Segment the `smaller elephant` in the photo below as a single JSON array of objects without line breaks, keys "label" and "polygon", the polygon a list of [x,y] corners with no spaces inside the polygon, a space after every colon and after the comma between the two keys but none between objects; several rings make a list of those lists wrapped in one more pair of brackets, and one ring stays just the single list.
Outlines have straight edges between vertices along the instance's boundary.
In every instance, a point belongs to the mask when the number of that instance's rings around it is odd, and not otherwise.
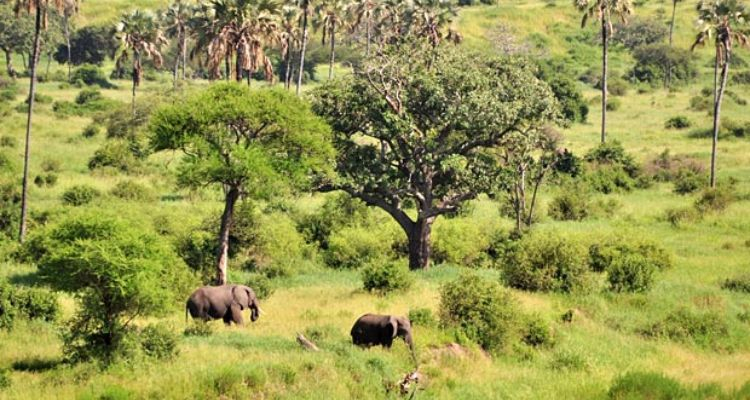
[{"label": "smaller elephant", "polygon": [[251,311],[251,319],[254,323],[259,317],[260,309],[255,292],[249,287],[242,285],[223,285],[221,286],[204,286],[194,291],[187,301],[186,306],[186,320],[188,311],[193,319],[200,319],[205,321],[217,319],[223,319],[224,323],[228,325],[233,322],[239,325],[243,324],[242,311],[248,307]]},{"label": "smaller elephant", "polygon": [[413,357],[414,353],[414,345],[412,335],[412,328],[409,319],[405,317],[387,315],[365,314],[358,319],[354,324],[351,330],[352,339],[354,344],[359,346],[366,347],[379,345],[390,348],[395,337],[400,337],[408,345]]}]

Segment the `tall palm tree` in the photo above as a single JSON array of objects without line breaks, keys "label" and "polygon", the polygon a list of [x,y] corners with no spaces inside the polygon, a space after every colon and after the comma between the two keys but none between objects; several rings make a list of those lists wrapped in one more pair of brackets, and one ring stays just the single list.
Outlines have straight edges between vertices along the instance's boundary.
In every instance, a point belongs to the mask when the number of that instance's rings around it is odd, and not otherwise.
[{"label": "tall palm tree", "polygon": [[601,24],[602,50],[602,82],[601,80],[602,103],[601,142],[606,142],[606,123],[607,89],[608,59],[608,49],[609,39],[613,31],[612,18],[618,18],[623,22],[627,22],[627,17],[632,14],[633,8],[630,0],[574,0],[574,4],[583,14],[581,26],[585,27],[588,21],[595,17]]},{"label": "tall palm tree", "polygon": [[297,0],[297,3],[302,13],[302,36],[300,52],[300,57],[296,89],[297,96],[300,95],[304,72],[305,57],[309,33],[309,21],[311,10],[312,0]]},{"label": "tall palm tree", "polygon": [[322,0],[316,8],[316,28],[322,29],[322,44],[325,45],[328,39],[330,43],[330,48],[329,71],[328,78],[332,80],[333,74],[333,66],[335,62],[335,57],[336,35],[338,29],[346,28],[347,24],[346,18],[348,3],[344,0]]},{"label": "tall palm tree", "polygon": [[673,6],[672,14],[671,18],[669,34],[669,45],[672,46],[673,44],[673,33],[675,24],[676,10],[677,3],[678,3],[684,0],[672,0]]},{"label": "tall palm tree", "polygon": [[373,31],[373,27],[378,9],[378,1],[374,0],[353,0],[349,8],[351,14],[350,21],[352,21],[351,28],[356,29],[362,27],[364,24],[366,39],[366,56],[370,56]]},{"label": "tall palm tree", "polygon": [[[457,12],[451,0],[414,0],[412,6],[405,14],[408,31],[416,36],[426,38],[435,49],[444,39],[456,41],[460,41],[460,37],[450,26],[457,15]],[[444,32],[447,27],[448,31]]]},{"label": "tall palm tree", "polygon": [[220,75],[221,63],[224,62],[227,75],[231,74],[228,65],[235,54],[235,77],[238,81],[242,80],[245,73],[247,73],[249,83],[252,75],[262,67],[267,80],[273,81],[274,77],[272,64],[265,52],[265,47],[277,43],[279,29],[278,18],[281,8],[280,2],[274,0],[213,0],[212,5],[217,22],[208,47],[209,67],[215,78]]},{"label": "tall palm tree", "polygon": [[152,14],[142,12],[137,10],[132,13],[124,15],[117,27],[117,34],[122,43],[122,49],[118,58],[118,64],[128,59],[132,53],[133,68],[132,73],[132,105],[134,115],[135,113],[136,91],[142,80],[143,74],[142,59],[144,55],[151,59],[156,68],[161,68],[163,62],[163,58],[161,52],[161,46],[169,43],[163,34],[156,19]]},{"label": "tall palm tree", "polygon": [[702,0],[697,4],[698,22],[700,29],[692,48],[703,45],[709,40],[713,39],[715,48],[713,130],[710,175],[710,188],[716,188],[716,169],[717,147],[719,134],[721,106],[728,80],[729,69],[733,45],[747,46],[749,35],[742,30],[746,28],[750,14],[744,4],[736,0],[714,0],[710,1]]},{"label": "tall palm tree", "polygon": [[193,7],[181,0],[177,0],[168,7],[164,13],[159,16],[161,21],[165,28],[165,33],[167,37],[176,39],[178,48],[173,71],[173,83],[176,88],[180,65],[182,65],[182,80],[185,80],[187,57],[187,42],[189,22],[190,18],[193,14]]},{"label": "tall palm tree", "polygon": [[30,80],[30,87],[28,99],[28,108],[24,157],[24,164],[22,186],[21,217],[19,232],[19,241],[23,244],[27,228],[28,196],[28,183],[30,152],[30,147],[31,131],[36,90],[37,73],[37,69],[40,53],[40,44],[42,32],[47,28],[48,10],[52,8],[58,11],[62,11],[64,7],[64,0],[15,0],[14,7],[17,15],[24,10],[30,14],[35,12],[35,28],[33,49],[32,54]]},{"label": "tall palm tree", "polygon": [[285,66],[284,85],[286,89],[291,89],[292,71],[293,68],[292,63],[294,49],[300,42],[300,11],[296,6],[286,5],[282,8],[281,15],[281,28],[279,33],[281,48],[281,56]]},{"label": "tall palm tree", "polygon": [[70,80],[72,72],[72,56],[71,52],[70,29],[69,23],[71,18],[78,14],[79,9],[77,0],[64,0],[63,11],[62,9],[63,25],[63,30],[64,36],[66,43],[67,57],[68,71],[68,80]]}]

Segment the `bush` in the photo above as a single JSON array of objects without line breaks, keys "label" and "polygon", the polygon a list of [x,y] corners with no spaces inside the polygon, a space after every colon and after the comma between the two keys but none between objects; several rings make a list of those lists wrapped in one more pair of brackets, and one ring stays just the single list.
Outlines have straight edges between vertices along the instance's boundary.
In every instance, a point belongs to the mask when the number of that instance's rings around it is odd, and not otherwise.
[{"label": "bush", "polygon": [[521,239],[514,248],[510,249],[502,258],[502,279],[508,286],[519,289],[531,291],[551,291],[568,292],[585,290],[588,285],[588,278],[585,252],[579,244],[558,234],[551,233],[528,235]]},{"label": "bush", "polygon": [[674,181],[674,192],[682,195],[691,194],[705,187],[708,180],[708,177],[703,174],[696,173],[690,170],[681,170]]},{"label": "bush", "polygon": [[723,289],[740,292],[749,293],[750,295],[750,275],[746,274],[734,278],[728,279],[721,283],[721,288]]},{"label": "bush", "polygon": [[335,233],[329,238],[329,248],[324,254],[324,258],[327,265],[336,268],[349,269],[385,260],[394,257],[393,251],[394,237],[387,229],[375,229],[363,227],[346,227]]},{"label": "bush", "polygon": [[550,347],[554,345],[554,341],[552,331],[548,324],[538,316],[537,316],[527,318],[521,328],[521,341],[527,345],[534,347]]},{"label": "bush", "polygon": [[731,81],[733,84],[740,85],[750,85],[750,71],[742,71],[738,72],[735,72],[732,76]]},{"label": "bush", "polygon": [[644,330],[643,334],[648,337],[661,337],[684,342],[690,341],[701,346],[711,347],[719,340],[727,336],[729,332],[729,327],[724,317],[720,314],[714,311],[703,311],[699,312],[685,308],[681,308],[670,313],[662,320],[651,325]]},{"label": "bush", "polygon": [[629,253],[621,256],[614,259],[607,269],[609,286],[610,290],[617,292],[644,292],[650,289],[653,282],[653,275],[656,269],[646,258],[638,254]]},{"label": "bush", "polygon": [[629,255],[637,255],[644,258],[647,263],[657,270],[664,270],[672,267],[672,257],[666,250],[655,243],[647,240],[624,239],[624,236],[601,243],[593,244],[589,248],[588,264],[591,270],[597,272],[603,272],[609,269],[615,261]]},{"label": "bush", "polygon": [[330,236],[335,232],[343,228],[366,223],[371,218],[371,214],[365,203],[346,194],[339,194],[326,197],[325,201],[321,208],[315,213],[303,217],[298,227],[305,237],[308,243],[316,243],[318,247],[324,250],[328,249]]},{"label": "bush", "polygon": [[176,248],[177,252],[180,257],[188,266],[192,270],[197,273],[203,283],[208,283],[214,280],[215,272],[215,263],[218,246],[218,241],[217,234],[212,232],[197,229],[191,231],[185,235],[178,238]]},{"label": "bush", "polygon": [[86,85],[92,86],[93,85],[97,85],[102,88],[115,88],[116,86],[109,82],[105,73],[97,66],[88,64],[84,64],[73,71],[70,81],[71,83],[82,82]]},{"label": "bush", "polygon": [[17,141],[15,137],[6,136],[2,136],[1,138],[0,136],[0,147],[13,148],[17,147]]},{"label": "bush", "polygon": [[158,359],[173,359],[179,352],[178,347],[178,336],[165,326],[151,324],[142,329],[139,333],[139,339],[142,350],[147,357]]},{"label": "bush", "polygon": [[110,192],[113,196],[124,200],[144,202],[154,200],[154,195],[149,188],[137,182],[125,180],[119,182],[112,188]]},{"label": "bush", "polygon": [[681,399],[685,398],[687,394],[683,387],[676,381],[662,374],[650,372],[629,372],[616,378],[613,383],[608,392],[608,398],[615,400],[640,399]]},{"label": "bush", "polygon": [[134,172],[137,168],[139,163],[131,150],[129,142],[121,140],[114,140],[112,141],[107,141],[102,147],[95,151],[93,156],[88,163],[88,169],[93,170],[105,167],[112,167],[124,172]]},{"label": "bush", "polygon": [[14,297],[14,287],[9,284],[6,280],[0,280],[0,329],[9,330],[13,327],[17,315],[17,311],[15,307],[13,307],[12,301]]},{"label": "bush", "polygon": [[484,260],[486,251],[490,244],[487,235],[483,234],[480,224],[475,220],[467,218],[454,218],[443,220],[435,224],[433,230],[432,246],[433,252],[433,259],[435,263],[449,263],[464,266],[479,266]]},{"label": "bush", "polygon": [[252,288],[256,295],[257,299],[263,300],[268,298],[274,293],[275,289],[270,279],[264,275],[256,273],[252,273],[246,281],[246,285]]},{"label": "bush", "polygon": [[75,103],[79,105],[84,105],[105,99],[104,98],[99,90],[94,88],[85,88],[79,92],[75,99]]},{"label": "bush", "polygon": [[62,201],[64,205],[79,206],[86,205],[95,199],[101,196],[101,193],[96,189],[90,186],[84,185],[77,185],[69,188],[62,194]]},{"label": "bush", "polygon": [[731,203],[735,201],[735,195],[732,187],[725,185],[719,185],[718,187],[705,189],[695,204],[696,209],[702,214],[713,212],[720,212],[726,209]]},{"label": "bush", "polygon": [[421,326],[427,326],[425,327],[435,326],[437,322],[433,314],[431,309],[427,308],[417,308],[409,310],[408,317],[412,325]]},{"label": "bush", "polygon": [[693,207],[685,207],[683,208],[675,208],[667,209],[665,213],[665,218],[671,225],[675,227],[679,227],[687,223],[692,223],[700,219],[700,213]]},{"label": "bush", "polygon": [[660,21],[654,19],[634,17],[627,23],[619,24],[616,28],[616,35],[613,35],[612,39],[614,43],[617,43],[632,51],[642,46],[660,43],[667,37],[668,31],[666,26]]},{"label": "bush", "polygon": [[680,155],[671,156],[669,149],[666,149],[656,157],[648,162],[645,167],[645,175],[657,181],[662,181],[666,182],[676,180],[682,175],[705,175],[705,168],[703,162],[692,156]]},{"label": "bush", "polygon": [[405,264],[400,262],[389,262],[383,263],[373,262],[362,270],[362,279],[364,289],[371,292],[377,292],[381,294],[385,294],[396,291],[401,291],[409,289],[412,285],[414,280]]},{"label": "bush", "polygon": [[707,111],[712,110],[712,100],[706,97],[702,96],[695,96],[690,99],[689,109],[695,111]]},{"label": "bush", "polygon": [[589,107],[583,95],[574,81],[567,76],[559,75],[553,75],[544,79],[549,85],[559,103],[563,117],[567,124],[579,122],[582,123],[586,122],[589,111]]},{"label": "bush", "polygon": [[622,168],[618,166],[606,165],[596,167],[586,175],[585,180],[593,190],[604,194],[608,194],[620,192],[627,192],[632,190],[639,183]]},{"label": "bush", "polygon": [[627,82],[621,79],[613,79],[608,81],[607,88],[607,92],[613,96],[624,96],[627,94],[628,86]]},{"label": "bush", "polygon": [[100,126],[95,124],[88,124],[84,129],[81,135],[85,138],[91,138],[99,135],[101,130]]},{"label": "bush", "polygon": [[562,174],[568,175],[573,178],[577,177],[583,173],[583,168],[582,159],[571,152],[567,149],[563,149],[562,153],[558,157],[558,162],[555,164],[554,169],[555,173],[559,175]]},{"label": "bush", "polygon": [[248,258],[245,265],[246,269],[264,274],[269,278],[292,275],[299,271],[300,267],[304,260],[312,257],[311,249],[306,244],[301,234],[297,231],[294,222],[284,213],[261,213],[250,204],[246,203],[239,207],[236,213],[233,231],[230,239],[233,240],[237,251]]},{"label": "bush", "polygon": [[667,77],[671,75],[670,85],[677,85],[689,83],[695,80],[698,75],[698,70],[694,60],[694,55],[688,50],[670,46],[666,44],[658,43],[638,47],[634,50],[633,55],[635,59],[635,64],[628,74],[630,79],[635,81],[648,83],[652,86],[663,85],[666,81]]},{"label": "bush", "polygon": [[183,335],[186,336],[206,337],[213,334],[213,326],[206,322],[199,320],[195,320],[184,330]]},{"label": "bush", "polygon": [[584,191],[573,188],[567,188],[553,198],[548,207],[548,215],[554,219],[560,221],[579,221],[584,219],[589,216],[591,204],[590,199],[590,195]]},{"label": "bush", "polygon": [[58,320],[61,315],[61,309],[56,294],[47,289],[37,288],[29,288],[27,289],[17,289],[11,302],[13,307],[17,310],[17,314],[25,317],[31,320],[39,320],[47,322],[54,322]]},{"label": "bush", "polygon": [[668,119],[665,123],[665,128],[670,129],[684,129],[692,126],[691,122],[686,116],[680,115],[679,116],[675,116]]},{"label": "bush", "polygon": [[41,175],[37,175],[34,179],[34,184],[40,187],[46,186],[53,187],[57,183],[58,177],[56,174],[52,173]]},{"label": "bush", "polygon": [[598,165],[611,165],[621,167],[629,176],[633,177],[637,176],[639,172],[639,168],[632,155],[628,154],[620,142],[614,140],[601,144],[587,153],[585,157],[585,161]]},{"label": "bush", "polygon": [[455,328],[470,339],[475,341],[483,348],[490,351],[497,351],[501,350],[511,343],[516,333],[519,316],[518,305],[509,292],[504,289],[496,282],[489,281],[472,274],[465,274],[453,281],[446,284],[441,288],[440,315],[440,321],[443,326]]},{"label": "bush", "polygon": [[606,109],[608,111],[616,111],[620,109],[621,104],[620,100],[616,98],[610,98],[607,100]]}]

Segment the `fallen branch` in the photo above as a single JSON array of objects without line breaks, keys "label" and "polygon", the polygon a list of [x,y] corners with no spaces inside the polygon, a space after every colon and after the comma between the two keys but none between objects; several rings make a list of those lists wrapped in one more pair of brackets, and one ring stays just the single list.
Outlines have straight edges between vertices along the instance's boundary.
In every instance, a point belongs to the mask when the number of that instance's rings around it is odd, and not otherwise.
[{"label": "fallen branch", "polygon": [[407,373],[402,380],[399,381],[398,384],[401,394],[405,395],[409,394],[412,384],[414,384],[414,388],[410,397],[411,400],[415,395],[418,388],[417,386],[422,376],[418,371],[412,371],[414,372]]},{"label": "fallen branch", "polygon": [[319,349],[313,342],[306,338],[303,334],[299,333],[298,332],[296,339],[299,344],[306,349],[310,351],[319,351]]}]

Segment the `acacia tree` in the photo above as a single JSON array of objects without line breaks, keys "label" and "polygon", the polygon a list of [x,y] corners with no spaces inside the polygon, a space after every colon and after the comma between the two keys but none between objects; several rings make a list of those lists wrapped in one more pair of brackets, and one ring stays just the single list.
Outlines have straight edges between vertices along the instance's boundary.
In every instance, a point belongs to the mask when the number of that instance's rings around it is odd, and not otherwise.
[{"label": "acacia tree", "polygon": [[133,67],[132,72],[132,106],[133,114],[135,115],[136,90],[142,81],[143,73],[143,68],[142,59],[143,55],[150,58],[156,68],[160,68],[164,62],[160,51],[162,45],[168,43],[160,29],[157,21],[153,15],[135,10],[132,14],[127,14],[123,16],[117,28],[117,32],[122,44],[122,49],[117,61],[118,66],[130,57],[129,53],[132,52]]},{"label": "acacia tree", "polygon": [[608,65],[608,50],[609,40],[613,31],[612,18],[619,18],[624,24],[627,20],[627,18],[632,12],[633,8],[630,0],[574,0],[574,4],[583,14],[581,26],[585,27],[588,21],[593,18],[597,20],[601,23],[602,55],[602,71],[601,90],[602,94],[601,140],[602,143],[606,142],[607,85]]},{"label": "acacia tree", "polygon": [[693,50],[698,46],[713,38],[715,49],[714,78],[713,129],[710,173],[710,188],[716,188],[716,169],[717,147],[719,135],[721,107],[727,84],[733,45],[748,46],[748,35],[741,29],[747,29],[746,25],[750,15],[745,5],[735,0],[699,1],[697,8],[699,16],[698,20],[700,31],[692,47]]},{"label": "acacia tree", "polygon": [[313,114],[306,103],[285,91],[275,90],[251,91],[246,87],[230,82],[215,85],[176,104],[159,109],[151,119],[151,144],[155,150],[182,150],[186,155],[178,170],[178,183],[184,187],[222,186],[224,193],[224,210],[219,231],[217,265],[217,284],[226,284],[229,252],[229,236],[236,204],[240,198],[267,198],[288,188],[297,189],[304,188],[320,175],[328,173],[333,156],[329,130],[324,121]]},{"label": "acacia tree", "polygon": [[30,84],[25,143],[23,176],[22,185],[21,218],[19,232],[19,241],[23,243],[26,232],[28,186],[28,181],[30,154],[30,145],[33,114],[33,108],[35,100],[37,76],[37,69],[41,47],[41,38],[43,31],[47,28],[48,10],[52,8],[60,12],[63,7],[63,0],[15,0],[15,10],[17,14],[24,10],[30,14],[35,12],[35,17],[34,38],[31,63]]},{"label": "acacia tree", "polygon": [[490,151],[499,147],[508,135],[544,125],[557,116],[557,103],[548,86],[534,76],[532,67],[522,60],[510,58],[490,58],[464,52],[455,48],[433,50],[431,44],[421,41],[386,47],[357,70],[353,76],[331,82],[316,90],[313,109],[328,120],[334,130],[334,143],[338,150],[337,179],[320,187],[322,191],[341,190],[389,213],[405,232],[409,243],[409,264],[412,269],[428,268],[431,250],[430,239],[432,225],[440,215],[456,212],[464,202],[495,190],[502,175],[502,167]]}]

